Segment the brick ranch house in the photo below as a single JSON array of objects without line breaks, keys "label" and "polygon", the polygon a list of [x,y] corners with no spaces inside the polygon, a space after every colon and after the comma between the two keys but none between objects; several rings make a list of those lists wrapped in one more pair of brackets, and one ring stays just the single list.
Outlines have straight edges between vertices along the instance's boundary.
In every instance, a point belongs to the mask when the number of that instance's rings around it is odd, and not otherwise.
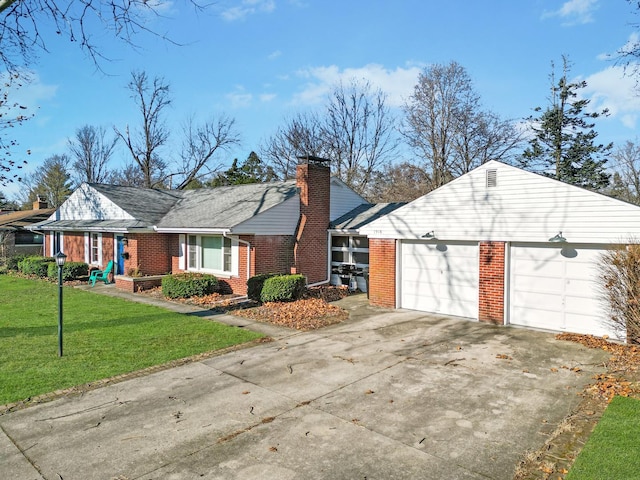
[{"label": "brick ranch house", "polygon": [[115,283],[118,288],[135,291],[157,285],[162,274],[192,271],[215,274],[228,291],[245,294],[247,278],[260,273],[300,273],[306,276],[308,285],[330,281],[331,256],[334,266],[356,258],[361,267],[368,267],[368,249],[365,237],[358,237],[358,228],[390,209],[389,205],[371,205],[337,178],[331,178],[327,160],[309,156],[303,158],[297,168],[296,180],[180,191],[148,189],[98,184],[83,184],[47,220],[36,225],[34,229],[45,233],[45,253],[50,256],[62,250],[70,261],[82,261],[102,270],[111,259],[116,265]]},{"label": "brick ranch house", "polygon": [[480,167],[364,226],[359,233],[368,236],[371,278],[369,292],[371,304],[393,308],[403,308],[463,317],[500,325],[516,325],[551,330],[625,338],[625,333],[609,324],[606,305],[601,301],[598,281],[598,261],[602,253],[611,248],[619,248],[640,237],[640,207],[495,161],[490,161]]}]

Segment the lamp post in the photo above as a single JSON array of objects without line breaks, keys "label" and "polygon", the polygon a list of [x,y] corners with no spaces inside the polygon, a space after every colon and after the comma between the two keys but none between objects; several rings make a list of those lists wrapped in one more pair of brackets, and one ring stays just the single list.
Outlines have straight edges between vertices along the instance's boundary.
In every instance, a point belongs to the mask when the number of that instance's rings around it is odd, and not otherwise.
[{"label": "lamp post", "polygon": [[56,263],[58,267],[58,284],[59,288],[58,303],[58,356],[62,358],[63,352],[63,289],[62,291],[63,283],[63,267],[67,258],[66,255],[59,251],[55,257]]}]

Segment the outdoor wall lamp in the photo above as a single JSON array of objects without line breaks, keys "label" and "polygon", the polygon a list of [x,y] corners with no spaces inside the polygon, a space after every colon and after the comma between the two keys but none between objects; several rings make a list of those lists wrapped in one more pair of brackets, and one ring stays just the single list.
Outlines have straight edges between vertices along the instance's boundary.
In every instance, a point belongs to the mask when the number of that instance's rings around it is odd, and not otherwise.
[{"label": "outdoor wall lamp", "polygon": [[122,241],[123,246],[128,246],[128,238],[123,236]]},{"label": "outdoor wall lamp", "polygon": [[63,352],[63,280],[63,267],[65,263],[67,256],[60,251],[55,255],[55,260],[58,267],[58,285],[59,289],[58,300],[58,356],[62,358]]},{"label": "outdoor wall lamp", "polygon": [[556,235],[548,239],[550,240],[547,241],[551,242],[555,242],[557,243],[561,242],[565,242],[568,240],[562,235],[562,231],[559,231]]},{"label": "outdoor wall lamp", "polygon": [[433,230],[423,235],[422,236],[421,238],[431,239],[435,239],[435,233]]}]

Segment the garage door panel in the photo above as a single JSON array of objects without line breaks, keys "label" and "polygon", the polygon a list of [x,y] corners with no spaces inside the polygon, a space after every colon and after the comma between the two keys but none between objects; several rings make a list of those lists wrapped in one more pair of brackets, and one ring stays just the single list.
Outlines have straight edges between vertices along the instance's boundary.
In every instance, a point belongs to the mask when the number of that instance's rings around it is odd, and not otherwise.
[{"label": "garage door panel", "polygon": [[435,243],[406,241],[401,244],[401,307],[411,309],[477,318],[478,279],[478,245],[470,243]]},{"label": "garage door panel", "polygon": [[595,280],[597,276],[597,262],[604,248],[599,246],[557,245],[517,245],[511,245],[511,262],[509,283],[510,323],[525,326],[587,334],[615,336],[611,328],[605,324],[606,317],[599,300],[598,286]]},{"label": "garage door panel", "polygon": [[[551,295],[556,295],[558,291],[562,288],[563,280],[559,278],[548,278],[540,276],[523,275],[519,275],[516,277],[512,277],[512,282],[515,292],[528,294],[541,293],[547,293]],[[526,300],[526,295],[524,299]]]},{"label": "garage door panel", "polygon": [[554,310],[542,308],[534,314],[532,310],[528,308],[516,307],[512,307],[512,315],[519,319],[518,325],[535,328],[539,328],[553,330],[557,330],[556,326],[560,320],[560,316],[558,312]]}]

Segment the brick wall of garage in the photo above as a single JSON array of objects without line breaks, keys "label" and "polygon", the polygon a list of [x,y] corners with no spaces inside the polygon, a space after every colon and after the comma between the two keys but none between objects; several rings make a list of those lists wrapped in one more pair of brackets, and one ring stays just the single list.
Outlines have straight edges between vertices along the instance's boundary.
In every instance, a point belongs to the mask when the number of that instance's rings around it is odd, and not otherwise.
[{"label": "brick wall of garage", "polygon": [[369,286],[369,301],[373,305],[390,308],[396,308],[396,240],[392,239],[377,239],[373,238],[369,240],[369,256],[370,262],[369,269],[370,273]]},{"label": "brick wall of garage", "polygon": [[478,317],[480,321],[495,324],[504,324],[505,286],[505,256],[506,244],[503,242],[480,242],[479,261],[479,308]]}]

